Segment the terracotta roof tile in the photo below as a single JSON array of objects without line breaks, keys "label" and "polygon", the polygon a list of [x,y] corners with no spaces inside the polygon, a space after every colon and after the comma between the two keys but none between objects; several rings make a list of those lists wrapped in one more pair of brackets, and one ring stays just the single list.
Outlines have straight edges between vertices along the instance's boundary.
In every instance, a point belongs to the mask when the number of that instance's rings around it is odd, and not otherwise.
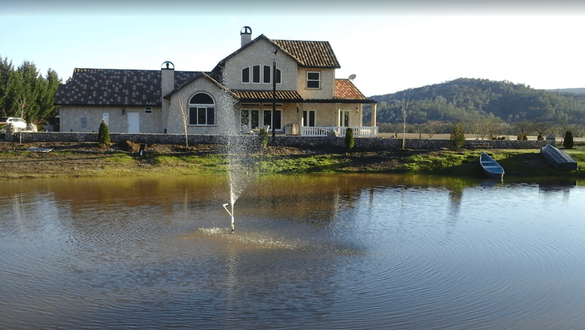
[{"label": "terracotta roof tile", "polygon": [[324,68],[339,68],[341,67],[337,59],[329,42],[327,41],[309,41],[287,40],[272,40],[262,34],[247,44],[237,50],[220,61],[213,70],[215,72],[220,72],[225,65],[227,60],[235,56],[245,49],[249,47],[260,40],[265,40],[273,44],[290,56],[301,66],[305,67]]},{"label": "terracotta roof tile", "polygon": [[348,79],[335,79],[335,93],[334,98],[340,100],[367,100],[367,99],[352,82]]},{"label": "terracotta roof tile", "polygon": [[285,51],[298,61],[299,65],[307,67],[332,68],[340,68],[340,65],[329,42],[327,41],[309,41],[287,40],[270,40],[275,44]]}]

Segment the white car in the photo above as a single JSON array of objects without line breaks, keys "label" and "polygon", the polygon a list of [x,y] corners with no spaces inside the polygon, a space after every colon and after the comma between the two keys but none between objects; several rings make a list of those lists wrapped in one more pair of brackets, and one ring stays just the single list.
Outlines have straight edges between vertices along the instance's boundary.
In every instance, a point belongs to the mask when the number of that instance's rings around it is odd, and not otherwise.
[{"label": "white car", "polygon": [[4,125],[13,124],[14,127],[19,131],[26,130],[27,126],[27,124],[25,120],[21,118],[13,117],[9,117],[5,118],[1,118],[0,121],[0,125]]}]

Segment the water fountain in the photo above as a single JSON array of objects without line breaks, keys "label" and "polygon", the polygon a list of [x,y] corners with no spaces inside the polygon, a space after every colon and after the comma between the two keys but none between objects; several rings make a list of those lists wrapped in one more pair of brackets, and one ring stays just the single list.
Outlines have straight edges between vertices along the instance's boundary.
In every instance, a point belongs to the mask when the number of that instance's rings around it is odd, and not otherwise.
[{"label": "water fountain", "polygon": [[[251,155],[254,148],[257,147],[259,142],[251,136],[244,136],[240,133],[239,122],[239,112],[236,111],[235,102],[233,98],[228,90],[224,90],[220,95],[218,102],[221,109],[227,109],[225,118],[227,130],[226,132],[228,151],[228,163],[230,190],[230,210],[227,203],[223,205],[227,212],[231,218],[231,232],[235,232],[234,204],[253,178],[252,171],[254,163],[254,157]],[[225,73],[222,80],[225,82]]]}]

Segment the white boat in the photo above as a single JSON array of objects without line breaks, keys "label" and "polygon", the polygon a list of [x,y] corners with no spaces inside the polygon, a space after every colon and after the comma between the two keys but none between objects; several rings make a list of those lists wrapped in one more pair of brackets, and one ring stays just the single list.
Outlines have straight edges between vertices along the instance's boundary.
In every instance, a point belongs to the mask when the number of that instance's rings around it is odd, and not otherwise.
[{"label": "white boat", "polygon": [[554,167],[558,170],[564,171],[569,170],[577,170],[578,164],[572,157],[562,150],[561,150],[549,144],[541,148],[541,155]]},{"label": "white boat", "polygon": [[489,155],[484,152],[481,152],[479,161],[482,168],[485,173],[491,178],[497,178],[502,180],[505,172],[503,167],[489,156]]}]

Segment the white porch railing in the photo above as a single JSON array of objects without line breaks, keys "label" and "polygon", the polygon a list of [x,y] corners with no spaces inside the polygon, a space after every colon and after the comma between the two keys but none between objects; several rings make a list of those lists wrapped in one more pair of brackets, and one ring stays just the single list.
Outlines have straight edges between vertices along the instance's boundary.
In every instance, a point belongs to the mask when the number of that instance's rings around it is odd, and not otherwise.
[{"label": "white porch railing", "polygon": [[[301,128],[301,136],[312,137],[327,137],[329,132],[337,132],[337,136],[344,137],[346,132],[347,127],[310,127],[306,126]],[[378,135],[378,127],[352,127],[354,133],[354,137],[372,137]]]}]

